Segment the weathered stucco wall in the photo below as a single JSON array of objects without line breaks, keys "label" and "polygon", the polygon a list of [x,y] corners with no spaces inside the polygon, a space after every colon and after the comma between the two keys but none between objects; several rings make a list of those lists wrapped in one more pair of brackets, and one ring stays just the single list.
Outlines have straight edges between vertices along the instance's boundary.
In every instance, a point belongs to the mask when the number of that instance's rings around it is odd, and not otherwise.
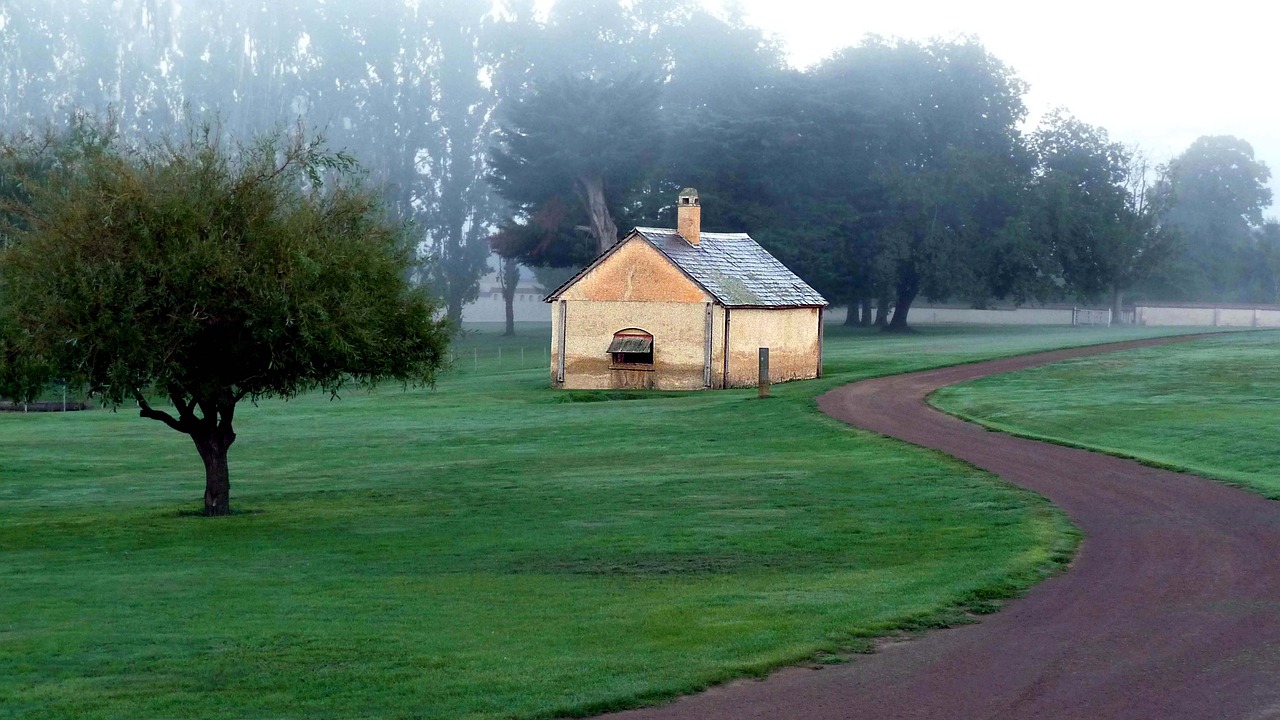
[{"label": "weathered stucco wall", "polygon": [[951,324],[1036,325],[1071,325],[1073,321],[1073,310],[1069,308],[1024,308],[992,310],[957,308],[912,307],[908,315],[909,324]]},{"label": "weathered stucco wall", "polygon": [[820,348],[818,332],[818,308],[762,309],[731,309],[729,313],[729,386],[754,386],[758,379],[758,351],[760,347],[770,347],[770,382],[776,382],[817,377]]},{"label": "weathered stucco wall", "polygon": [[[648,389],[702,389],[704,385],[706,303],[694,303],[566,300],[565,381],[560,387],[571,389],[643,388]],[[653,335],[653,370],[615,369],[607,349],[616,332],[629,328],[639,328]],[[558,342],[553,342],[552,374],[555,381],[558,358]],[[553,338],[558,338],[559,307],[553,309]]]},{"label": "weathered stucco wall", "polygon": [[637,237],[628,240],[603,262],[564,291],[560,299],[570,300],[658,302],[682,302],[703,303],[712,301],[711,297],[643,239]]}]

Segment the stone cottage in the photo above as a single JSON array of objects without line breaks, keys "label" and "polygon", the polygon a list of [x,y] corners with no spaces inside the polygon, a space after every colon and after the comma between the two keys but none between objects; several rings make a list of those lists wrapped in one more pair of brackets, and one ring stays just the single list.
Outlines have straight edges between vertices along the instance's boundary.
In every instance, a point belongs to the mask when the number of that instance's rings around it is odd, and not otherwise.
[{"label": "stone cottage", "polygon": [[677,229],[637,228],[544,299],[552,305],[551,375],[554,387],[570,389],[637,388],[679,390],[749,386],[758,382],[758,348],[770,348],[770,382],[820,377],[822,368],[822,315],[826,300],[746,234],[700,232],[700,201],[696,190],[686,189],[679,194]]}]

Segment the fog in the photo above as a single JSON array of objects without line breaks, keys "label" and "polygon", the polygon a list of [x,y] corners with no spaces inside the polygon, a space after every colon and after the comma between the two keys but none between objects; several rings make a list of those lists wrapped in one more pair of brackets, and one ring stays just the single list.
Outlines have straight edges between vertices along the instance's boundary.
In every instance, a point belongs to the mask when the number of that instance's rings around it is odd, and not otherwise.
[{"label": "fog", "polygon": [[[1267,18],[1242,5],[1218,4],[1214,15],[1091,2],[1029,13],[1024,5],[903,2],[873,7],[802,0],[689,3],[682,0],[343,0],[0,0],[0,121],[7,132],[65,123],[76,112],[107,116],[124,137],[170,136],[191,123],[214,118],[226,135],[242,139],[303,123],[359,159],[394,210],[415,223],[422,263],[418,279],[436,290],[455,317],[485,271],[494,269],[491,250],[528,267],[579,267],[633,225],[669,223],[674,189],[696,183],[707,199],[711,229],[748,230],[835,301],[906,309],[916,296],[974,302],[1070,299],[1119,305],[1129,296],[1267,303],[1280,300],[1280,230],[1266,222],[1277,119],[1267,88]],[[1192,176],[1214,178],[1219,186],[1195,186]]]}]

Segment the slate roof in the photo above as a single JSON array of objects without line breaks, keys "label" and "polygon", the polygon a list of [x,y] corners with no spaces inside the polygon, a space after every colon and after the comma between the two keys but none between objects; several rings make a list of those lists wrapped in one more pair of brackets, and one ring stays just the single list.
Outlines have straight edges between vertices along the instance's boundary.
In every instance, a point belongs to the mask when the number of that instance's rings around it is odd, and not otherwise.
[{"label": "slate roof", "polygon": [[[763,248],[746,233],[717,233],[701,232],[699,245],[693,246],[673,229],[638,227],[631,233],[644,239],[723,305],[727,307],[820,307],[828,304],[824,298]],[[550,301],[609,256],[621,241],[548,296],[545,300]]]}]

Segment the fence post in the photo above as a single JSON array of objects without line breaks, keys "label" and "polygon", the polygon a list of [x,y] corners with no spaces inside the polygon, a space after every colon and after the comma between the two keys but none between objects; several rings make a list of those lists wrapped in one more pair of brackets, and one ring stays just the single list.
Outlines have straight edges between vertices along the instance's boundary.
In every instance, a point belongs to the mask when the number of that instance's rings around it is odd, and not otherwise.
[{"label": "fence post", "polygon": [[759,363],[758,398],[768,398],[770,394],[769,361],[769,347],[759,348]]}]

